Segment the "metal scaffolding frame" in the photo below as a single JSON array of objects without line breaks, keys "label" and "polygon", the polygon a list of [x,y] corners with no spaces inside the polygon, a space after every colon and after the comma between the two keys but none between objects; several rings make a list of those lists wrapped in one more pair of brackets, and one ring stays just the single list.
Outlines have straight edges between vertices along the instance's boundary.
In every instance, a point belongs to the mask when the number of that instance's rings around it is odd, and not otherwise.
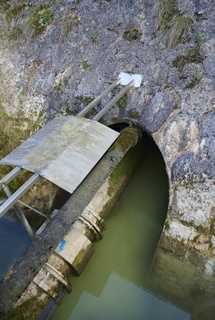
[{"label": "metal scaffolding frame", "polygon": [[[48,216],[26,204],[20,200],[25,193],[39,180],[40,175],[71,193],[73,192],[115,140],[118,136],[118,133],[111,133],[115,131],[100,124],[95,125],[109,109],[116,104],[119,99],[132,87],[139,87],[143,76],[134,74],[120,73],[119,77],[103,92],[81,111],[77,115],[77,121],[72,121],[71,116],[67,116],[68,122],[65,121],[65,116],[62,121],[56,121],[52,120],[53,125],[47,125],[12,152],[1,161],[0,164],[9,164],[17,166],[3,178],[0,181],[0,186],[8,198],[0,201],[0,219],[13,206],[17,214],[27,231],[30,237],[33,239],[40,234],[52,217],[52,215]],[[62,161],[61,165],[68,166],[68,159],[63,158],[72,156],[72,162],[79,161],[82,166],[86,166],[86,170],[82,172],[82,177],[77,177],[76,167],[72,169],[76,175],[73,175],[74,180],[77,179],[72,189],[65,185],[59,183],[60,179],[53,178],[53,174],[60,165],[60,159]],[[87,113],[101,101],[109,93],[119,84],[125,86],[106,105],[90,120],[88,119],[81,121],[80,117],[85,117]],[[19,203],[47,219],[35,234],[19,205]],[[21,173],[22,167],[34,173],[17,191],[12,194],[8,186],[9,183]],[[76,147],[80,135],[84,136],[81,140],[85,140],[86,154],[82,154],[83,145]],[[68,136],[72,130],[68,131],[68,124],[70,120],[70,126],[74,126],[75,136]],[[61,130],[62,139],[65,139],[64,144],[60,143],[58,138],[53,139],[53,135],[55,138]],[[73,138],[75,142],[70,150],[65,148],[70,144]],[[89,152],[89,148],[94,148],[98,156]],[[81,159],[86,158],[92,157],[91,163]],[[54,158],[49,159],[53,150],[53,157],[58,157],[54,164]],[[51,130],[51,139],[46,140],[46,136],[50,133]],[[13,163],[13,156],[17,157],[18,160]],[[65,172],[65,179],[68,179],[68,172]],[[70,175],[69,183],[73,182]],[[64,156],[59,156],[60,153],[65,154]],[[75,152],[72,153],[71,149],[75,149]],[[80,151],[81,157],[77,156]],[[108,128],[105,131],[102,127]],[[44,171],[46,171],[46,175],[43,175]],[[107,137],[105,142],[105,134]],[[51,170],[48,169],[52,166]]]},{"label": "metal scaffolding frame", "polygon": [[[9,183],[17,176],[21,173],[22,169],[17,167],[15,167],[12,171],[7,174],[4,178],[0,180],[0,186],[3,190],[8,198],[3,203],[0,207],[0,217],[2,217],[10,208],[14,207],[15,210],[19,218],[23,224],[27,231],[29,235],[32,239],[36,239],[33,231],[28,221],[19,205],[17,203],[22,196],[40,179],[39,175],[35,174],[26,181],[16,192],[12,194],[8,186]],[[21,204],[25,205],[23,202]]]}]

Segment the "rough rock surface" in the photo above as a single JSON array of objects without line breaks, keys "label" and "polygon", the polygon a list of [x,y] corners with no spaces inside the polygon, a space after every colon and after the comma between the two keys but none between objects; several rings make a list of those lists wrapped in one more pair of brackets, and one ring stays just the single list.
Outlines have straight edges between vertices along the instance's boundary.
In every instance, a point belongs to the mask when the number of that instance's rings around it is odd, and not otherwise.
[{"label": "rough rock surface", "polygon": [[[215,256],[215,231],[214,227],[215,203],[215,186],[214,182],[215,168],[214,120],[215,116],[215,37],[215,28],[214,1],[184,0],[144,0],[112,0],[107,1],[83,0],[70,0],[47,3],[47,7],[36,7],[39,1],[23,1],[23,7],[15,12],[11,10],[19,2],[11,1],[11,8],[1,8],[0,84],[0,102],[8,114],[16,116],[22,112],[23,120],[40,121],[49,120],[58,115],[75,114],[85,106],[123,72],[143,74],[143,82],[140,88],[130,90],[126,101],[112,108],[101,120],[106,124],[121,122],[133,123],[145,129],[154,139],[164,158],[169,178],[170,190],[170,203],[163,236],[175,240],[207,256]],[[186,17],[187,29],[181,33],[177,43],[172,46],[177,17]],[[173,20],[167,21],[171,14],[162,17],[162,4],[168,2],[176,8],[177,14]],[[39,27],[29,18],[39,14]],[[43,28],[42,32],[38,31],[42,24]],[[97,108],[102,107],[106,100]]]}]

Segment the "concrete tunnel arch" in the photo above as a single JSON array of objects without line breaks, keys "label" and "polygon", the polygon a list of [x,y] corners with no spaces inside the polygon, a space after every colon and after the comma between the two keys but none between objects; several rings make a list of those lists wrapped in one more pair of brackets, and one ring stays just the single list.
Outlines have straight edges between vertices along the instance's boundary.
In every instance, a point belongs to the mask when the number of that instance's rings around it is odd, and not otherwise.
[{"label": "concrete tunnel arch", "polygon": [[[143,135],[147,137],[150,145],[152,146],[154,145],[159,152],[161,159],[160,157],[160,161],[163,161],[165,173],[166,173],[167,182],[168,188],[167,193],[168,191],[168,202],[166,212],[166,214],[163,220],[163,228],[165,224],[165,220],[168,218],[168,214],[170,203],[170,176],[168,173],[167,164],[160,148],[158,143],[156,143],[155,139],[154,139],[152,134],[146,130],[145,130],[144,126],[141,126],[139,125],[137,126],[142,133]],[[119,132],[124,129],[130,125],[132,126],[132,125],[136,126],[136,124],[133,124],[129,119],[129,123],[124,121],[115,122],[108,125],[110,128],[115,130]],[[132,152],[131,149],[130,152]]]}]

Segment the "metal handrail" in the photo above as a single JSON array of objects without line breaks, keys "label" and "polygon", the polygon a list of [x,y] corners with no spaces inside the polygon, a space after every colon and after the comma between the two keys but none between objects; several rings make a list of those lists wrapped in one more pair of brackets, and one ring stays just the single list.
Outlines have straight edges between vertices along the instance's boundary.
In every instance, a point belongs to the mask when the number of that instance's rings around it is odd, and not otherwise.
[{"label": "metal handrail", "polygon": [[3,203],[0,207],[0,217],[1,217],[17,202],[25,193],[26,192],[38,181],[40,177],[36,174],[35,174],[27,180],[24,184]]},{"label": "metal handrail", "polygon": [[112,107],[126,92],[133,86],[134,82],[134,80],[133,80],[130,82],[122,89],[121,90],[106,106],[102,108],[99,113],[92,118],[92,119],[97,121]]},{"label": "metal handrail", "polygon": [[122,79],[118,79],[103,92],[88,105],[82,110],[76,115],[78,116],[84,116],[95,106],[110,92],[119,84],[120,84],[121,80]]}]

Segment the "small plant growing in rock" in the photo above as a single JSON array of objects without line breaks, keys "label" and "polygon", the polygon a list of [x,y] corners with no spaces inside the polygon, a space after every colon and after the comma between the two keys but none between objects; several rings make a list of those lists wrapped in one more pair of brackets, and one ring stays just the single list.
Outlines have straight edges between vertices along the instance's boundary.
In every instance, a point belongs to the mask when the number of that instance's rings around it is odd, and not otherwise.
[{"label": "small plant growing in rock", "polygon": [[202,46],[205,36],[205,34],[203,34],[199,31],[197,31],[194,36],[194,46],[187,49],[186,55],[182,55],[177,57],[173,61],[173,66],[175,66],[180,71],[182,70],[185,64],[192,63],[202,63],[204,59],[201,55],[200,52],[201,44]]},{"label": "small plant growing in rock", "polygon": [[159,26],[162,31],[167,31],[168,33],[168,47],[173,48],[177,46],[191,29],[193,22],[193,20],[180,12],[177,7],[177,0],[162,0],[161,2],[160,0],[159,11],[159,16],[158,18],[159,22]]},{"label": "small plant growing in rock", "polygon": [[10,8],[10,0],[0,0],[0,12],[4,12]]},{"label": "small plant growing in rock", "polygon": [[195,82],[198,83],[199,83],[201,79],[200,70],[200,68],[196,67],[194,68],[194,72]]},{"label": "small plant growing in rock", "polygon": [[35,36],[41,34],[45,29],[48,24],[51,23],[51,22],[53,18],[53,14],[51,10],[47,4],[42,4],[42,3],[37,6],[37,7],[33,9],[30,15],[27,19],[27,22],[31,27],[34,31],[34,34]]},{"label": "small plant growing in rock", "polygon": [[133,28],[130,29],[124,32],[123,38],[128,41],[140,40],[141,36],[142,36],[142,32],[140,30]]},{"label": "small plant growing in rock", "polygon": [[201,79],[200,68],[196,67],[195,67],[193,71],[193,77],[194,77],[192,82],[191,82],[184,88],[186,89],[190,89],[197,85],[200,81]]},{"label": "small plant growing in rock", "polygon": [[92,31],[91,38],[93,41],[93,42],[97,43],[99,39],[98,34],[97,35],[94,31],[93,33]]},{"label": "small plant growing in rock", "polygon": [[139,118],[140,116],[140,115],[136,110],[132,109],[130,110],[129,111],[129,115],[133,118]]},{"label": "small plant growing in rock", "polygon": [[24,3],[21,4],[17,4],[12,8],[9,10],[7,10],[5,17],[7,21],[9,21],[13,19],[18,19],[20,16],[21,11],[28,5]]},{"label": "small plant growing in rock", "polygon": [[62,27],[62,33],[61,38],[64,39],[72,30],[74,26],[77,21],[77,17],[75,13],[71,13],[73,14],[69,16],[65,16],[67,17],[63,20]]},{"label": "small plant growing in rock", "polygon": [[125,107],[127,103],[128,99],[127,95],[125,95],[119,99],[117,103],[118,108],[121,109]]},{"label": "small plant growing in rock", "polygon": [[80,64],[80,68],[84,70],[87,70],[90,66],[90,65],[87,60],[82,60]]},{"label": "small plant growing in rock", "polygon": [[199,51],[204,41],[205,37],[205,33],[201,33],[201,32],[199,29],[194,35],[194,40],[195,46],[191,48],[188,48],[187,53],[190,56],[199,55]]},{"label": "small plant growing in rock", "polygon": [[19,26],[13,26],[8,35],[11,40],[15,40],[19,39],[19,38],[23,33],[22,28]]},{"label": "small plant growing in rock", "polygon": [[144,13],[141,13],[138,15],[139,19],[144,20],[145,18],[145,17]]},{"label": "small plant growing in rock", "polygon": [[56,88],[59,92],[61,90],[62,86],[62,84],[61,83],[57,83],[56,85],[55,83],[55,90]]},{"label": "small plant growing in rock", "polygon": [[158,18],[160,27],[166,29],[164,28],[168,28],[172,26],[172,20],[174,16],[178,14],[177,4],[177,0],[161,0],[159,4],[159,14]]},{"label": "small plant growing in rock", "polygon": [[167,220],[164,224],[165,229],[168,230],[170,229],[170,226]]}]

